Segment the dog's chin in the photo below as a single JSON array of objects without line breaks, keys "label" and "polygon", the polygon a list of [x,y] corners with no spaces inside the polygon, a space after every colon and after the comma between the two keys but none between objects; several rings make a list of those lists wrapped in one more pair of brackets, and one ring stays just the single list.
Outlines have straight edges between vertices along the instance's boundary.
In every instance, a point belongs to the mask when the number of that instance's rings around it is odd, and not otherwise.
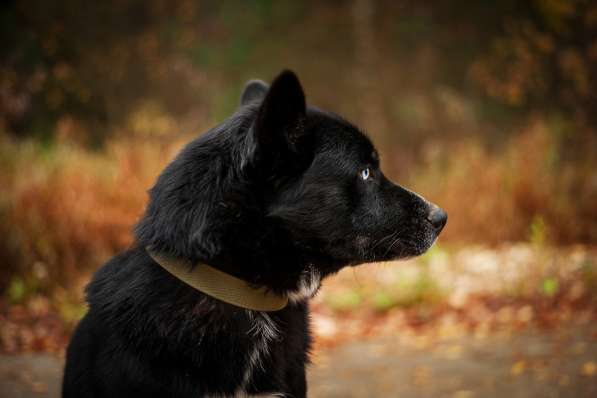
[{"label": "dog's chin", "polygon": [[378,261],[386,261],[407,260],[421,255],[428,251],[433,246],[437,240],[438,236],[437,234],[429,234],[418,239],[414,239],[397,242],[380,255],[376,256]]},{"label": "dog's chin", "polygon": [[[432,247],[437,240],[439,234],[429,231],[425,231],[418,234],[412,234],[410,238],[406,239],[394,240],[388,245],[381,245],[377,244],[378,240],[364,236],[358,236],[354,241],[353,247],[339,249],[339,245],[335,247],[336,251],[334,258],[343,263],[343,266],[357,266],[365,263],[403,260],[407,260],[422,255]],[[345,255],[348,254],[348,259]]]}]

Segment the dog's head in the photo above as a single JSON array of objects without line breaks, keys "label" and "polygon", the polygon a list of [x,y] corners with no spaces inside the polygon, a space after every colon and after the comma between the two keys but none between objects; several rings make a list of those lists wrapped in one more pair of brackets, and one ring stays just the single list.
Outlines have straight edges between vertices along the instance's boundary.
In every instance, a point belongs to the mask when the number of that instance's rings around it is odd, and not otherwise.
[{"label": "dog's head", "polygon": [[[280,74],[269,87],[261,81],[249,81],[242,94],[239,111],[225,122],[189,144],[165,170],[150,193],[151,199],[145,215],[137,227],[137,237],[140,242],[173,254],[218,264],[246,277],[248,273],[260,274],[254,280],[267,282],[269,273],[280,276],[301,274],[304,267],[320,267],[319,273],[325,275],[348,265],[403,258],[422,254],[434,243],[448,219],[445,212],[420,196],[388,180],[380,169],[379,156],[370,140],[354,126],[336,115],[306,105],[303,89],[294,73],[287,71]],[[245,264],[241,269],[229,265],[240,260]]]},{"label": "dog's head", "polygon": [[[294,74],[286,71],[276,79],[269,90],[263,83],[250,82],[242,96],[249,101],[259,101],[260,93],[263,97],[258,118],[254,130],[258,138],[257,149],[263,149],[264,155],[278,155],[277,162],[286,162],[291,170],[294,165],[299,166],[295,173],[278,177],[288,179],[277,186],[267,208],[267,216],[280,220],[292,234],[293,238],[312,246],[322,247],[332,257],[348,264],[396,259],[422,254],[433,244],[446,223],[447,215],[443,210],[416,194],[389,181],[380,169],[379,156],[371,141],[355,127],[338,116],[306,106],[301,85]],[[287,168],[277,166],[272,169],[274,177],[277,169],[282,170]]]}]

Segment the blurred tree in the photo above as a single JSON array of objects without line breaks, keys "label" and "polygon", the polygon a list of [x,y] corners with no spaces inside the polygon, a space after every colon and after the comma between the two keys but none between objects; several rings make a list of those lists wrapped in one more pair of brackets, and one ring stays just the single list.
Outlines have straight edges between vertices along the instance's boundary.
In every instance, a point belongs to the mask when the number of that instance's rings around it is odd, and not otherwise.
[{"label": "blurred tree", "polygon": [[[0,128],[18,136],[31,135],[47,137],[73,130],[88,141],[97,142],[123,125],[134,125],[130,130],[168,130],[172,122],[194,112],[219,118],[232,111],[242,79],[255,77],[270,78],[282,67],[297,68],[317,103],[354,116],[389,146],[395,136],[402,145],[420,145],[424,138],[470,130],[454,123],[454,114],[466,115],[466,101],[479,105],[473,117],[483,118],[499,108],[498,121],[540,111],[585,126],[594,125],[597,87],[597,3],[586,0],[549,0],[484,2],[464,0],[455,7],[453,2],[392,1],[388,0],[319,2],[269,1],[114,0],[86,3],[70,0],[14,0],[1,4]],[[484,134],[502,134],[485,123]]]},{"label": "blurred tree", "polygon": [[[183,66],[175,73],[167,73],[174,64],[173,56],[180,47],[192,45],[195,37],[192,24],[196,23],[197,8],[194,2],[189,1],[172,4],[168,1],[152,0],[148,1],[122,0],[88,3],[69,0],[51,1],[30,0],[6,2],[0,7],[1,33],[3,45],[1,50],[2,66],[0,70],[0,109],[6,130],[18,135],[32,134],[42,136],[53,134],[56,123],[63,117],[73,118],[94,142],[107,132],[107,123],[120,123],[139,102],[152,97],[164,105],[174,107],[178,105],[191,103],[193,85],[188,83]],[[177,85],[176,98],[165,98],[164,86]]]},{"label": "blurred tree", "polygon": [[480,55],[471,66],[471,77],[480,87],[484,93],[511,106],[550,112],[564,113],[581,125],[594,125],[597,121],[597,31],[597,3],[587,0],[535,0],[518,9],[518,13],[514,15],[500,14],[501,24],[500,32],[489,40]]}]

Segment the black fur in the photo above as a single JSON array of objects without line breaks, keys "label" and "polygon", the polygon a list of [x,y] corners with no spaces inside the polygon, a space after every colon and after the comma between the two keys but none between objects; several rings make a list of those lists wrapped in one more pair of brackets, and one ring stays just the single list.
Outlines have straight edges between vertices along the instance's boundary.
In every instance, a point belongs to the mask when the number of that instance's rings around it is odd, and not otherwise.
[{"label": "black fur", "polygon": [[[136,243],[98,270],[87,288],[89,310],[76,329],[68,349],[63,388],[63,397],[193,397],[275,393],[290,397],[306,396],[305,368],[309,351],[308,298],[319,286],[305,289],[305,282],[318,282],[314,276],[326,277],[345,266],[407,257],[423,253],[432,245],[446,221],[445,213],[419,196],[388,181],[378,167],[378,155],[368,138],[341,117],[308,106],[297,76],[286,70],[269,86],[254,80],[245,87],[238,111],[227,120],[186,146],[163,172],[150,192],[150,202],[135,231]],[[144,248],[149,244],[155,250],[217,267],[228,273],[292,298],[288,306],[278,312],[263,313],[245,310],[224,303],[196,291],[166,272],[148,256]]]}]

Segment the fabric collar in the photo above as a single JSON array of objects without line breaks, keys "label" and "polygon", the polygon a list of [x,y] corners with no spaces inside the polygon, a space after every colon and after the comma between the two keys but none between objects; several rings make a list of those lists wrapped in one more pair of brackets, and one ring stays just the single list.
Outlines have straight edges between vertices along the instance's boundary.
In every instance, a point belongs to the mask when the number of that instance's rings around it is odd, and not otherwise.
[{"label": "fabric collar", "polygon": [[201,263],[193,265],[190,261],[173,257],[165,254],[153,252],[148,246],[146,249],[151,258],[163,268],[171,274],[190,286],[216,299],[242,308],[259,311],[276,311],[285,307],[288,302],[288,298],[274,293],[264,287],[253,287],[243,280],[228,274],[206,264]]}]

